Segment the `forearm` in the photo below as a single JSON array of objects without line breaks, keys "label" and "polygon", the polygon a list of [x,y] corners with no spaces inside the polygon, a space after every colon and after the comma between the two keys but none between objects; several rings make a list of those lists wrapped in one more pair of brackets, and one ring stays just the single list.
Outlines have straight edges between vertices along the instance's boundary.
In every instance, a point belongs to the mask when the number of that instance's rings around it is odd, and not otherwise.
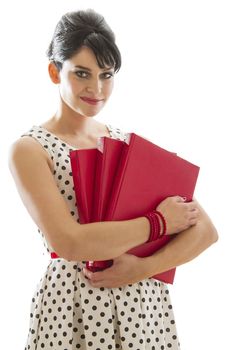
[{"label": "forearm", "polygon": [[195,225],[184,231],[180,233],[173,238],[168,244],[151,256],[146,258],[140,259],[140,266],[143,272],[143,278],[146,278],[168,270],[188,262],[188,261],[192,260],[200,254],[205,250],[218,239],[217,231],[209,219],[210,218],[202,217],[200,221]]},{"label": "forearm", "polygon": [[145,216],[131,220],[115,221],[99,222],[81,225],[76,235],[71,236],[71,243],[67,245],[68,249],[66,256],[67,259],[80,261],[91,260],[103,260],[112,259],[124,253],[130,249],[147,241],[149,234],[149,223]]}]

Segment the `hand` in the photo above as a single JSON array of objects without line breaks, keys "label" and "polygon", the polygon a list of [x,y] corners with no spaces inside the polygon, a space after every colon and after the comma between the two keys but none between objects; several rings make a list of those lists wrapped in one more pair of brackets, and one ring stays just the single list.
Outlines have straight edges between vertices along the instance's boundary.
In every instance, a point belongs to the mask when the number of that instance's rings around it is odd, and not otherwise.
[{"label": "hand", "polygon": [[186,202],[184,198],[179,196],[175,196],[173,197],[169,197],[164,200],[157,206],[156,210],[160,211],[165,218],[167,226],[167,234],[175,234],[180,232],[196,224],[198,220],[199,216],[199,212],[196,201]]},{"label": "hand", "polygon": [[135,256],[130,254],[126,254],[126,253],[116,258],[114,258],[112,266],[102,271],[96,272],[92,272],[84,268],[83,271],[84,275],[89,279],[89,283],[94,287],[98,288],[102,287],[109,288],[114,288],[123,286],[128,284],[132,284],[140,281],[145,278],[139,264],[141,258]]}]

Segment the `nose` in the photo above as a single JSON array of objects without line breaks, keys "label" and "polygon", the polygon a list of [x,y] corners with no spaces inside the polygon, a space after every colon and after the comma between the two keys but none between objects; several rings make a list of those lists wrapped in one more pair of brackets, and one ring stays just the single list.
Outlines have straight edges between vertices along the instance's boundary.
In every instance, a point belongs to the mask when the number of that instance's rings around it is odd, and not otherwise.
[{"label": "nose", "polygon": [[100,94],[102,91],[102,86],[103,84],[101,80],[99,79],[92,79],[92,80],[88,82],[88,84],[86,88],[87,92],[91,92],[92,93],[96,96]]}]

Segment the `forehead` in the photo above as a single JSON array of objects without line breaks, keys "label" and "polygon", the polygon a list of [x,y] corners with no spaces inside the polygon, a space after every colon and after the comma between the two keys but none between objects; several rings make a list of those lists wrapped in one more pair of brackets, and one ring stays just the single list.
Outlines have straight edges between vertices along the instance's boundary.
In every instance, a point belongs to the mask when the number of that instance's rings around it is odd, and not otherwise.
[{"label": "forehead", "polygon": [[74,67],[74,66],[78,65],[86,67],[92,70],[103,70],[113,68],[111,67],[106,67],[103,69],[101,69],[98,65],[98,63],[94,53],[90,48],[83,46],[80,50],[69,59],[64,62],[64,66],[68,68]]}]

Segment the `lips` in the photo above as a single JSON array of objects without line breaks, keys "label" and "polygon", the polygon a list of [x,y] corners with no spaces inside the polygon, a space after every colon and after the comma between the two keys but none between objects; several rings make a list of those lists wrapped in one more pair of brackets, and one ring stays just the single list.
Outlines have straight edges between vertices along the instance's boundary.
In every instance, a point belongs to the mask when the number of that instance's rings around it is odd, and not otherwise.
[{"label": "lips", "polygon": [[99,102],[103,100],[97,99],[93,99],[85,97],[81,97],[82,100],[89,102]]},{"label": "lips", "polygon": [[91,99],[86,97],[79,97],[86,103],[92,105],[96,105],[102,101],[104,100],[95,99]]}]

